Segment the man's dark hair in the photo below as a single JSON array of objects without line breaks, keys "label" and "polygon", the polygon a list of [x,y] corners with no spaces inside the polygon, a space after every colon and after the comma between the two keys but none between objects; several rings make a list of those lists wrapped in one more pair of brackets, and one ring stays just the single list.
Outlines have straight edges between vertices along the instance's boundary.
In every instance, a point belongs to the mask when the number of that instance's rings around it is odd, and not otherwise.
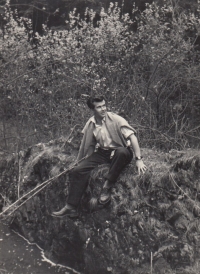
[{"label": "man's dark hair", "polygon": [[94,109],[95,105],[93,104],[96,102],[101,102],[106,99],[102,96],[94,96],[96,97],[91,97],[87,100],[87,104],[90,109]]}]

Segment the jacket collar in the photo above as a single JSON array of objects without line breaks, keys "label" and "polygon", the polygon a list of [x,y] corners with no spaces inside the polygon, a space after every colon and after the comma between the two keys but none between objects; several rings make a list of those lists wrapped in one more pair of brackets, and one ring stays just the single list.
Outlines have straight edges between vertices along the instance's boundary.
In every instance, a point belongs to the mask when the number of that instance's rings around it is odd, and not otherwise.
[{"label": "jacket collar", "polygon": [[[104,123],[107,119],[108,121],[108,118],[112,120],[113,120],[110,114],[110,112],[107,112],[105,117],[103,119]],[[96,121],[95,116],[93,116],[89,119],[89,123],[91,123],[91,122],[96,125]]]},{"label": "jacket collar", "polygon": [[[92,116],[90,119],[90,124],[91,122],[96,125],[97,125],[96,121],[95,116]],[[101,120],[105,122],[106,121],[106,117],[107,115]]]}]

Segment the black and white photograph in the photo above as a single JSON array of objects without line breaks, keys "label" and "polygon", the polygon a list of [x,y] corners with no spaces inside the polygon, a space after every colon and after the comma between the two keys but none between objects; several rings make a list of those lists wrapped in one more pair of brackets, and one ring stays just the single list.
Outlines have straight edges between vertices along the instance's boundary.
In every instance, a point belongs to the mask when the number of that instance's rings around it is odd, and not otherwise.
[{"label": "black and white photograph", "polygon": [[0,0],[0,274],[200,274],[200,0],[35,0]]}]

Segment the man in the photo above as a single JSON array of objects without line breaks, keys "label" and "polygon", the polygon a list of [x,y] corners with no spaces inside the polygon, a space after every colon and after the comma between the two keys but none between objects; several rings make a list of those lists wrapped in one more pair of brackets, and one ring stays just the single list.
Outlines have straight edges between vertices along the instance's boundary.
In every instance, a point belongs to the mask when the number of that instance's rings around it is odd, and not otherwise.
[{"label": "man", "polygon": [[82,132],[83,134],[83,138],[81,143],[77,160],[84,159],[69,173],[69,191],[66,205],[58,212],[53,212],[51,216],[58,217],[66,216],[73,217],[78,216],[77,208],[83,194],[87,187],[90,173],[97,165],[108,163],[110,164],[110,168],[101,192],[98,202],[103,205],[107,204],[111,198],[111,190],[122,170],[126,166],[131,162],[133,155],[131,148],[127,144],[129,139],[135,154],[136,164],[139,174],[145,172],[146,168],[142,160],[139,144],[135,135],[135,131],[128,123],[125,119],[111,112],[107,112],[106,105],[104,97],[100,96],[101,97],[90,97],[87,102],[88,107],[93,111],[94,116],[89,119]]}]

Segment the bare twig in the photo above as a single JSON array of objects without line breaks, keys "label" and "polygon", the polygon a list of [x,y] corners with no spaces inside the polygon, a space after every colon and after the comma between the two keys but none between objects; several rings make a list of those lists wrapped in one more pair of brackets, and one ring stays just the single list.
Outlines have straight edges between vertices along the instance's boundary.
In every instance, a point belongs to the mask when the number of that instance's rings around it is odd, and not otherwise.
[{"label": "bare twig", "polygon": [[61,148],[63,148],[69,140],[72,135],[72,134],[74,130],[77,126],[81,126],[78,124],[76,124],[72,129],[68,137],[67,138],[67,139],[64,143]]},{"label": "bare twig", "polygon": [[[135,127],[141,128],[145,129],[150,130],[153,132],[155,132],[162,136],[163,138],[164,136],[164,139],[170,143],[174,143],[173,142],[175,143],[183,149],[184,148],[183,145],[174,138],[164,133],[163,133],[160,131],[154,128],[149,127],[145,126],[137,125]],[[134,125],[133,126],[134,128]]]},{"label": "bare twig", "polygon": [[53,14],[55,13],[49,12],[45,11],[47,10],[41,9],[33,5],[27,4],[10,4],[9,7],[23,6],[27,6],[27,7],[35,9],[43,12],[44,13],[49,14],[47,15]]},{"label": "bare twig", "polygon": [[163,55],[157,63],[152,74],[151,75],[150,79],[148,80],[146,93],[145,98],[146,99],[148,95],[150,83],[151,83],[152,79],[154,76],[157,70],[159,65],[163,60],[163,59],[167,57],[172,50],[174,49],[175,45],[174,46],[170,48],[168,52]]}]

